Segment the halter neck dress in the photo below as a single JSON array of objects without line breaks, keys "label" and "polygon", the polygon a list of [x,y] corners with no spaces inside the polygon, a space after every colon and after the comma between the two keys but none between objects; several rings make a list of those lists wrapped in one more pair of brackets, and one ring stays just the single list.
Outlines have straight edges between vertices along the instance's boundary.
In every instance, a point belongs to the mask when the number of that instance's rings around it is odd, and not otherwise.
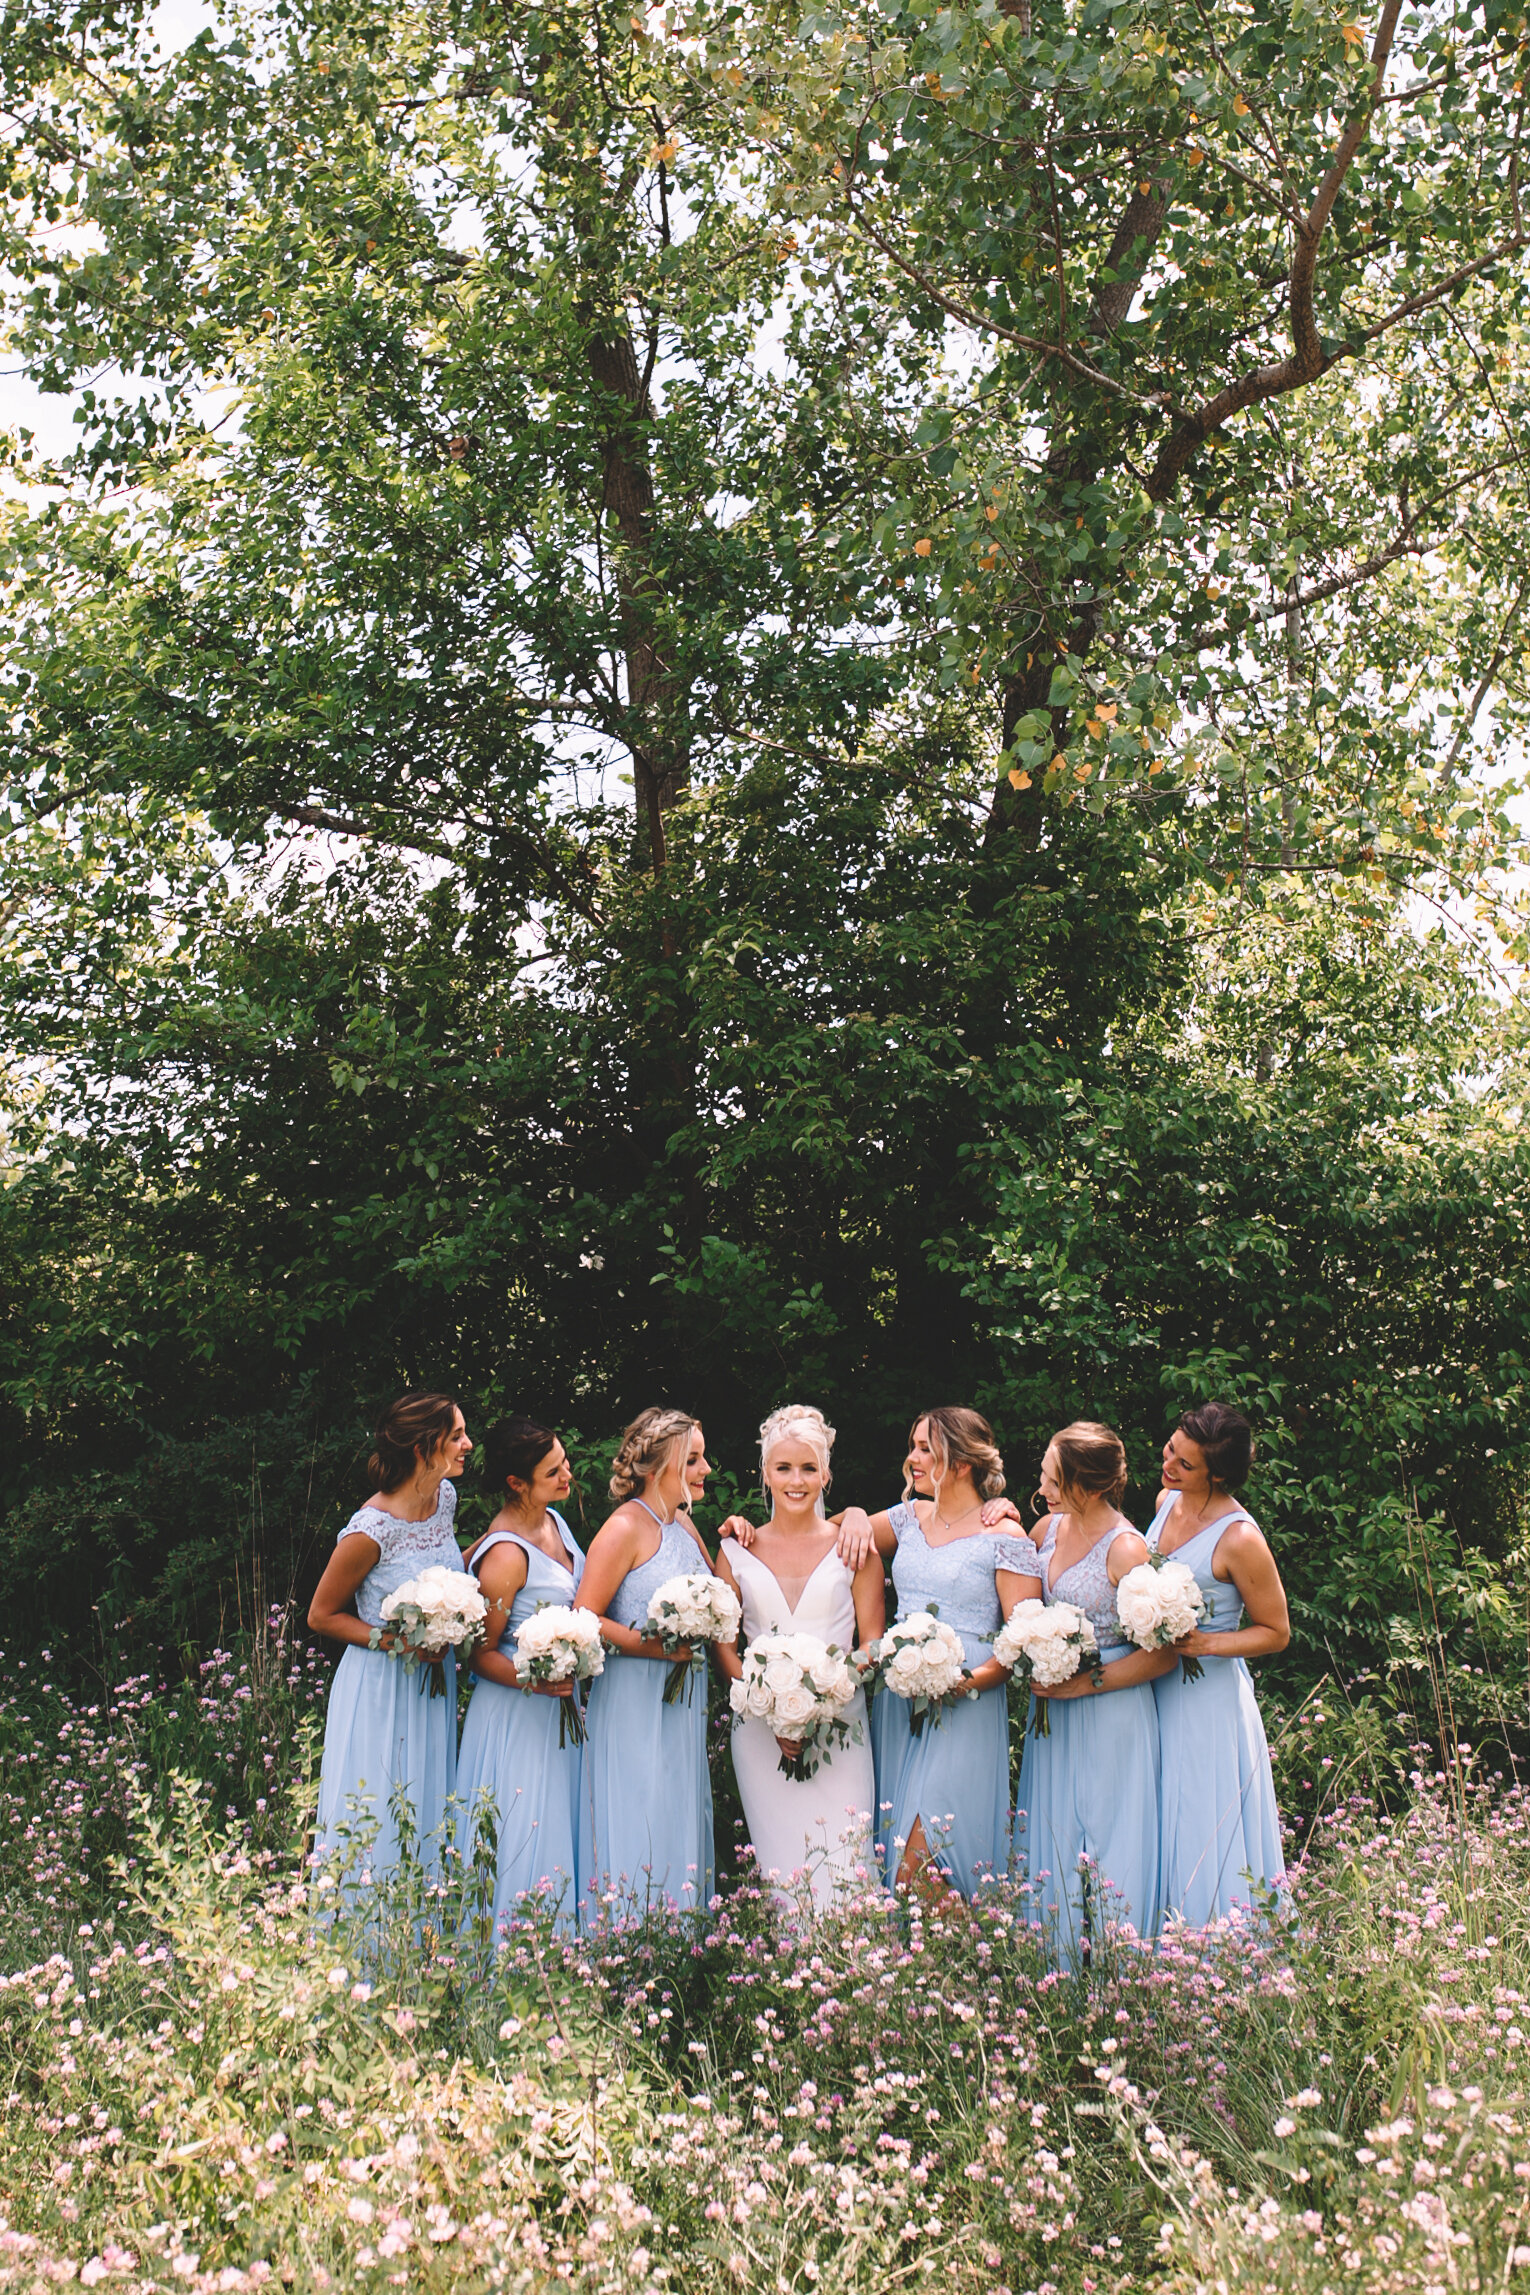
[{"label": "halter neck dress", "polygon": [[[1050,1735],[1026,1737],[1016,1815],[1035,1915],[1050,1932],[1050,1947],[1059,1964],[1078,1962],[1085,1940],[1099,1940],[1107,1923],[1128,1928],[1144,1939],[1156,1933],[1159,1921],[1159,1726],[1151,1682],[1133,1687],[1049,1702]],[[1111,1546],[1132,1527],[1124,1523],[1110,1530],[1051,1583],[1060,1516],[1051,1516],[1039,1551],[1044,1601],[1070,1602],[1085,1612],[1093,1626],[1102,1665],[1132,1654],[1120,1624],[1108,1566]]]},{"label": "halter neck dress", "polygon": [[[832,1749],[810,1777],[787,1777],[780,1772],[778,1742],[766,1721],[735,1714],[732,1725],[732,1759],[760,1879],[797,1885],[777,1889],[778,1898],[789,1908],[808,1902],[819,1912],[850,1891],[874,1886],[870,1836],[875,1787],[864,1692],[859,1689],[843,1713],[852,1739]],[[728,1554],[741,1593],[745,1647],[765,1634],[809,1634],[848,1653],[855,1645],[856,1623],[852,1574],[832,1548],[820,1559],[791,1606],[775,1573],[753,1552],[733,1544]]]},{"label": "halter neck dress", "polygon": [[[557,1928],[572,1929],[577,1915],[577,1838],[583,1770],[582,1748],[570,1738],[560,1746],[560,1720],[566,1701],[510,1687],[479,1675],[469,1705],[458,1758],[458,1844],[464,1867],[471,1866],[480,1825],[487,1820],[496,1845],[492,1919],[496,1937],[504,1934],[530,1895],[552,1911]],[[572,1605],[585,1560],[562,1516],[549,1508],[549,1516],[566,1554],[561,1564],[520,1533],[494,1530],[473,1550],[467,1567],[476,1575],[495,1546],[514,1545],[526,1555],[526,1581],[513,1600],[499,1653],[515,1663],[515,1630],[542,1607]]]},{"label": "halter neck dress", "polygon": [[[625,1655],[607,1645],[603,1672],[592,1682],[587,1715],[579,1865],[582,1917],[586,1924],[640,1916],[651,1906],[705,1907],[714,1891],[713,1809],[707,1754],[708,1676],[706,1651],[695,1651],[688,1687],[672,1705],[663,1703],[669,1662]],[[616,1622],[641,1630],[651,1597],[670,1578],[708,1570],[707,1558],[689,1530],[678,1520],[662,1525],[655,1554],[627,1572],[606,1613]]]},{"label": "halter neck dress", "polygon": [[[1160,1726],[1162,1839],[1161,1882],[1163,1910],[1197,1929],[1246,1907],[1285,1879],[1281,1833],[1267,1741],[1249,1668],[1241,1657],[1201,1656],[1202,1677],[1186,1683],[1182,1665],[1153,1683]],[[1235,1585],[1216,1579],[1212,1565],[1222,1536],[1236,1521],[1254,1519],[1236,1506],[1173,1551],[1171,1558],[1191,1569],[1206,1601],[1200,1629],[1210,1635],[1237,1630],[1243,1605]],[[1176,1497],[1168,1493],[1146,1535],[1150,1547],[1157,1550]]]},{"label": "halter neck dress", "polygon": [[[908,1702],[885,1688],[876,1694],[873,1745],[880,1764],[877,1782],[878,1832],[886,1880],[892,1885],[916,1820],[942,1873],[961,1894],[971,1899],[988,1879],[1007,1873],[1010,1852],[1007,1688],[1003,1684],[947,1705],[914,1736]],[[913,1506],[904,1501],[888,1510],[897,1545],[892,1567],[899,1621],[920,1610],[932,1610],[959,1634],[969,1672],[988,1660],[1003,1618],[995,1577],[1000,1568],[1036,1575],[1028,1541],[982,1531],[932,1547]]]},{"label": "halter neck dress", "polygon": [[[327,1708],[313,1862],[332,1865],[347,1886],[384,1876],[401,1858],[394,1799],[406,1808],[420,1857],[431,1872],[439,1867],[449,1798],[455,1787],[457,1738],[456,1665],[451,1651],[443,1659],[444,1696],[429,1696],[429,1675],[423,1666],[412,1671],[387,1652],[347,1644],[333,1678]],[[461,1571],[463,1561],[453,1533],[457,1494],[454,1481],[443,1476],[433,1513],[423,1521],[405,1521],[368,1503],[359,1509],[336,1536],[366,1535],[379,1546],[379,1559],[363,1579],[356,1596],[357,1615],[368,1626],[381,1626],[383,1600],[431,1564]]]}]

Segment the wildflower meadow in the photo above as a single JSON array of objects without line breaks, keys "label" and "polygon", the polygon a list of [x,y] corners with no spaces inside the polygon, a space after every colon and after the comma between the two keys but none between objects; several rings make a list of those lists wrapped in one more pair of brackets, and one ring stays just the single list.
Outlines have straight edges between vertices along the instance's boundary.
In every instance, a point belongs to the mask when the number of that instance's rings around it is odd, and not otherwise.
[{"label": "wildflower meadow", "polygon": [[172,1683],[141,1675],[87,1698],[53,1678],[46,1653],[11,1664],[5,1705],[0,2284],[236,2295],[255,2289],[744,2290],[759,2295],[931,2286],[987,2295],[1109,2295],[1126,2288],[1487,2290],[1530,2268],[1530,1798],[1511,1772],[1478,1776],[1472,1752],[1400,1777],[1370,1764],[1338,1698],[1312,1700],[1281,1736],[1283,1791],[1309,1790],[1287,1901],[1258,1921],[1141,1947],[1100,1927],[1086,1968],[1058,1974],[1037,1950],[1022,1887],[1001,1882],[971,1907],[868,1894],[827,1919],[783,1917],[744,1869],[704,1914],[665,1913],[572,1940],[538,1917],[497,1946],[486,1938],[475,1863],[407,1863],[361,1914],[304,1863],[327,1665],[276,1612],[237,1655],[219,1649]]}]

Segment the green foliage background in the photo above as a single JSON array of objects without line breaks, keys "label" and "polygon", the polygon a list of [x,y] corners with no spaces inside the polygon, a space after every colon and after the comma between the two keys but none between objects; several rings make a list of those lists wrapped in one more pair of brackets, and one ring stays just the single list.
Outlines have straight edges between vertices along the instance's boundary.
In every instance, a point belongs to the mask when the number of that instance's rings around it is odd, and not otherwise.
[{"label": "green foliage background", "polygon": [[788,1395],[817,1400],[839,1427],[838,1492],[885,1503],[915,1411],[957,1397],[991,1414],[1022,1494],[1052,1428],[1083,1412],[1122,1427],[1144,1509],[1173,1413],[1209,1393],[1250,1409],[1262,1444],[1251,1492],[1294,1593],[1293,1693],[1322,1674],[1392,1674],[1422,1726],[1520,1727],[1528,1296],[1516,749],[1526,719],[1524,11],[1337,11],[891,0],[872,10],[753,5],[636,16],[593,0],[502,14],[467,0],[232,8],[181,53],[157,55],[143,10],[15,5],[5,20],[3,217],[12,353],[47,388],[75,392],[81,444],[61,462],[14,438],[4,504],[3,1180],[0,1202],[0,1593],[18,1622],[80,1651],[205,1636],[307,1581],[355,1502],[370,1416],[403,1383],[450,1385],[476,1428],[512,1404],[566,1430],[595,1525],[603,1446],[635,1408],[673,1399],[703,1416],[726,1499],[747,1492],[757,1421]]}]

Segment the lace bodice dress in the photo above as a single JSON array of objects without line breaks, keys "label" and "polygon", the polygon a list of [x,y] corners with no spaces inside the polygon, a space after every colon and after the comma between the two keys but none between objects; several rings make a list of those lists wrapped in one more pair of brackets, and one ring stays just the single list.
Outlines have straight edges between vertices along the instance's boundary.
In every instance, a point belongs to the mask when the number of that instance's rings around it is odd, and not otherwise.
[{"label": "lace bodice dress", "polygon": [[465,1565],[453,1531],[457,1500],[456,1483],[443,1477],[433,1513],[423,1521],[405,1521],[369,1503],[359,1508],[338,1534],[336,1543],[358,1532],[372,1538],[380,1548],[379,1559],[361,1583],[356,1599],[357,1615],[370,1626],[382,1624],[382,1603],[408,1580],[432,1565],[460,1571]]},{"label": "lace bodice dress", "polygon": [[[1037,1919],[1047,1928],[1056,1958],[1075,1965],[1112,1924],[1146,1938],[1157,1931],[1159,1903],[1158,1723],[1151,1683],[1048,1701],[1049,1735],[1026,1737],[1017,1810],[1017,1851],[1022,1854]],[[1060,1516],[1045,1524],[1040,1549],[1044,1601],[1073,1603],[1090,1617],[1103,1666],[1132,1654],[1121,1628],[1109,1569],[1110,1551],[1131,1526],[1117,1523],[1077,1561],[1054,1574]]]},{"label": "lace bodice dress", "polygon": [[[456,1773],[456,1668],[450,1652],[443,1662],[445,1696],[429,1696],[427,1669],[410,1670],[386,1652],[347,1644],[337,1667],[327,1708],[314,1862],[335,1864],[352,1890],[365,1879],[381,1877],[399,1862],[400,1846],[393,1806],[396,1797],[404,1803],[426,1867],[432,1871],[439,1860]],[[455,1482],[443,1476],[432,1513],[424,1521],[405,1521],[370,1503],[359,1508],[338,1534],[337,1543],[360,1533],[378,1545],[380,1557],[363,1579],[356,1596],[357,1615],[369,1627],[382,1624],[382,1603],[411,1577],[432,1564],[460,1570],[463,1562],[453,1532],[457,1498]]]}]

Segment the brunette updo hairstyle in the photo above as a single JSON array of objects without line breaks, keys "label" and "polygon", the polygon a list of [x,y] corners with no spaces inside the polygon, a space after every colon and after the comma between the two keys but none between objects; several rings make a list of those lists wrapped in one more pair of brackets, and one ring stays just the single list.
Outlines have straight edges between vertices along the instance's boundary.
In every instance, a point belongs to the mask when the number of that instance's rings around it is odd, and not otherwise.
[{"label": "brunette updo hairstyle", "polygon": [[998,1497],[1005,1488],[1004,1464],[991,1425],[975,1410],[961,1406],[944,1406],[919,1412],[910,1433],[910,1444],[920,1422],[928,1425],[930,1446],[946,1470],[963,1466],[971,1466],[974,1491],[982,1501]]},{"label": "brunette updo hairstyle", "polygon": [[558,1441],[557,1433],[529,1417],[518,1414],[496,1424],[484,1438],[483,1467],[486,1480],[497,1498],[505,1494],[507,1484],[512,1480],[529,1486],[539,1465]]},{"label": "brunette updo hairstyle", "polygon": [[379,1494],[389,1494],[401,1488],[412,1478],[419,1464],[426,1460],[453,1431],[458,1405],[452,1397],[437,1392],[409,1391],[390,1404],[376,1426],[367,1469]]},{"label": "brunette updo hairstyle", "polygon": [[612,1468],[609,1487],[611,1497],[620,1503],[639,1494],[645,1480],[663,1471],[678,1444],[686,1440],[698,1421],[677,1409],[654,1407],[639,1414],[624,1431]]},{"label": "brunette updo hairstyle", "polygon": [[1118,1508],[1127,1488],[1128,1470],[1124,1444],[1116,1431],[1101,1422],[1077,1421],[1056,1433],[1050,1445],[1057,1455],[1059,1481],[1065,1494],[1070,1491],[1084,1497],[1105,1497]]},{"label": "brunette updo hairstyle", "polygon": [[1202,1450],[1212,1484],[1233,1492],[1247,1480],[1254,1458],[1254,1437],[1248,1421],[1236,1408],[1218,1401],[1208,1401],[1182,1414],[1178,1430]]}]

